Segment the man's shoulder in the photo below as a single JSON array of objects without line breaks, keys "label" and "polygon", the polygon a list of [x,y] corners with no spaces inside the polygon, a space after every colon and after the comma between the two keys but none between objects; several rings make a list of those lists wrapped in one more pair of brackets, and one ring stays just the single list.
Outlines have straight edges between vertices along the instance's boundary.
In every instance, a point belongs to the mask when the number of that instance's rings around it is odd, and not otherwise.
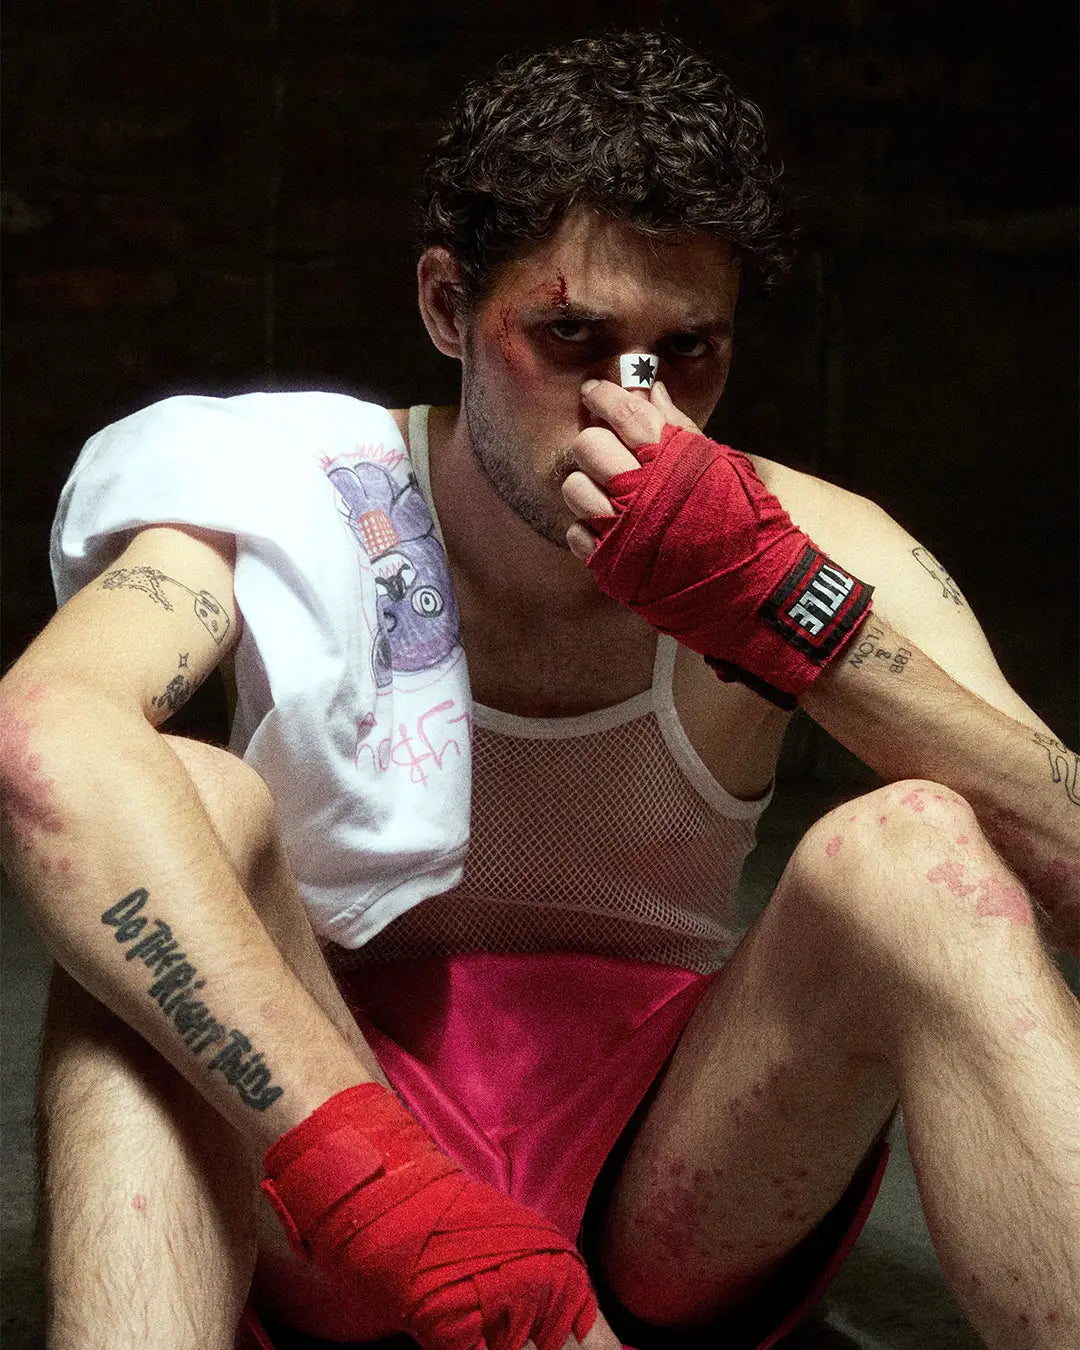
[{"label": "man's shoulder", "polygon": [[346,394],[320,391],[255,391],[232,395],[176,394],[147,405],[105,428],[103,435],[120,430],[129,433],[182,432],[189,427],[217,427],[224,434],[257,430],[262,433],[315,434],[322,430],[339,428],[350,432],[356,429],[372,428],[385,433],[397,430],[397,420],[384,406]]}]

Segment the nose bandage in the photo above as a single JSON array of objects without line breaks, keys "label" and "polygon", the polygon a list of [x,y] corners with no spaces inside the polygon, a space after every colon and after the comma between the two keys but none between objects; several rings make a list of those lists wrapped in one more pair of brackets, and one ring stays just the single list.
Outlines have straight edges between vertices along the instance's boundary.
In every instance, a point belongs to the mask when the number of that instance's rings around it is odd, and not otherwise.
[{"label": "nose bandage", "polygon": [[620,355],[620,385],[626,389],[651,389],[657,377],[659,358],[650,353],[628,353]]}]

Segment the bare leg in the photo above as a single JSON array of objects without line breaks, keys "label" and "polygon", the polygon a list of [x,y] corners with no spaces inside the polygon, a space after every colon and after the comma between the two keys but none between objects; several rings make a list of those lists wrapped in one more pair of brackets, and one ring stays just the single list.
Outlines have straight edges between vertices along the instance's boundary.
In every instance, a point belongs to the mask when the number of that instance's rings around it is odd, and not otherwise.
[{"label": "bare leg", "polygon": [[39,1122],[42,1222],[46,1267],[48,1344],[55,1350],[108,1350],[123,1344],[165,1349],[182,1345],[230,1348],[254,1267],[255,1239],[251,1200],[254,1179],[236,1135],[144,1041],[56,967],[50,992],[39,1086]]},{"label": "bare leg", "polygon": [[968,805],[936,785],[896,784],[841,808],[816,825],[799,847],[770,905],[695,1016],[626,1162],[609,1217],[603,1257],[616,1291],[632,1312],[663,1325],[693,1324],[739,1303],[775,1271],[780,1259],[836,1202],[899,1093],[930,1231],[954,1296],[988,1344],[995,1347],[1072,1347],[1080,1330],[1080,1012],[1040,942],[1025,895],[981,835]]},{"label": "bare leg", "polygon": [[[39,1089],[42,1222],[48,1295],[48,1333],[51,1350],[95,1350],[130,1344],[153,1350],[197,1345],[202,1350],[230,1350],[256,1260],[255,1186],[258,1160],[244,1154],[234,1131],[139,1037],[59,970],[53,983],[46,1023]],[[202,745],[173,739],[170,743],[193,778],[217,832],[262,920],[296,971],[371,1069],[374,1063],[328,974],[277,843],[269,794],[259,780],[236,759]],[[272,1218],[273,1240],[284,1241]]]}]

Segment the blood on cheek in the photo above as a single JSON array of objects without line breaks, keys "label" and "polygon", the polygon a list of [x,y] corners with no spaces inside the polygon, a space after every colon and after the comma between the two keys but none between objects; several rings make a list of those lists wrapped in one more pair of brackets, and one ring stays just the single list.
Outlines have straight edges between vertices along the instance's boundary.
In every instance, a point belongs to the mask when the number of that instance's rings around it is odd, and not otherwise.
[{"label": "blood on cheek", "polygon": [[506,306],[501,310],[495,333],[495,339],[504,362],[517,379],[537,379],[540,374],[540,365],[532,345],[513,316],[512,306]]}]

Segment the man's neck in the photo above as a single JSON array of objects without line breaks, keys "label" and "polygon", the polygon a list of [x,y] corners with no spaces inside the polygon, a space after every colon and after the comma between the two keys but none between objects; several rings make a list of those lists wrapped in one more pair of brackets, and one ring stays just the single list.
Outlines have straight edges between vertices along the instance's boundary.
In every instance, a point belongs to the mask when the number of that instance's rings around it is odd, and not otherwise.
[{"label": "man's neck", "polygon": [[463,582],[475,592],[489,598],[501,596],[518,609],[537,609],[569,615],[608,607],[612,603],[599,592],[591,575],[571,553],[541,537],[501,500],[482,471],[471,446],[467,428],[458,408],[431,408],[428,424],[428,452],[431,489],[457,586]]}]

